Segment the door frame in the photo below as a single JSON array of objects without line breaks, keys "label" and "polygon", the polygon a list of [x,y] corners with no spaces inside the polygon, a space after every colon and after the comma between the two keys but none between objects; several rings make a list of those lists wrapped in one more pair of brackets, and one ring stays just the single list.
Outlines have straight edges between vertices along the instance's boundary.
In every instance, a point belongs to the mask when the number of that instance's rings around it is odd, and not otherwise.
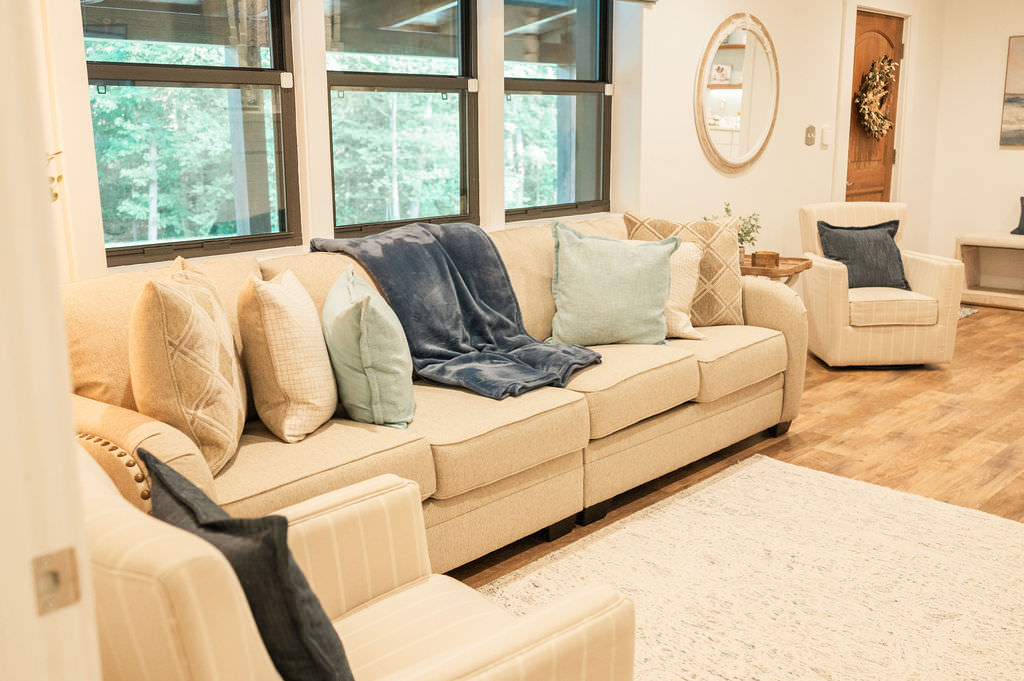
[{"label": "door frame", "polygon": [[854,0],[844,0],[838,88],[834,161],[831,201],[845,202],[851,119],[852,111],[849,93],[853,90],[853,65],[858,11],[864,11],[902,18],[904,22],[903,35],[904,54],[899,71],[900,94],[896,122],[893,132],[896,136],[895,143],[895,157],[890,196],[890,201],[897,202],[903,198],[903,184],[904,134],[907,117],[906,112],[914,87],[914,65],[913,54],[914,21],[912,15],[900,10],[908,8],[905,0],[875,0],[870,3],[861,3]]}]

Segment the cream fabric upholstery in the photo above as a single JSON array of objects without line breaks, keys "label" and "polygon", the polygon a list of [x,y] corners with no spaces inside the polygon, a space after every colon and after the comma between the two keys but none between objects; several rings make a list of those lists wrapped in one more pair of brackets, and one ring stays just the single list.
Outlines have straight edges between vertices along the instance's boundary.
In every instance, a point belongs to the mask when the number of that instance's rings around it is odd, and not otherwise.
[{"label": "cream fabric upholstery", "polygon": [[[128,355],[128,338],[132,309],[146,282],[168,278],[178,268],[169,266],[153,270],[121,272],[103,277],[66,284],[62,289],[72,382],[72,392],[103,402],[131,409],[137,409],[130,385]],[[205,261],[200,264],[201,271],[216,285],[222,306],[235,335],[236,343],[240,346],[237,323],[237,295],[246,279],[259,273],[259,264],[254,257],[230,257]]]},{"label": "cream fabric upholstery", "polygon": [[244,349],[242,354],[250,379],[255,407],[263,423],[277,436],[288,443],[297,442],[322,425],[333,415],[338,403],[338,392],[317,309],[306,290],[289,269],[270,281],[263,281],[255,277],[249,280],[239,296],[238,314]]},{"label": "cream fabric upholstery", "polygon": [[437,487],[432,496],[438,499],[453,498],[582,448],[587,444],[589,429],[586,401],[577,393],[557,388],[545,387],[501,400],[495,400],[461,389],[418,381],[414,386],[416,413],[408,429],[421,435],[430,443],[437,475]]},{"label": "cream fabric upholstery", "polygon": [[[214,481],[208,465],[195,444],[185,435],[173,427],[132,410],[107,404],[72,394],[71,398],[75,428],[82,446],[104,470],[124,496],[141,509],[149,511],[149,501],[135,498],[136,485],[146,481],[136,481],[138,463],[136,452],[139,447],[145,448],[177,471],[216,501],[217,497]],[[127,461],[117,456],[116,450],[121,450],[132,456],[135,466],[126,466]]]},{"label": "cream fabric upholstery", "polygon": [[776,376],[708,403],[689,403],[645,420],[633,426],[598,440],[592,440],[584,452],[585,479],[584,504],[589,507],[684,466],[709,454],[778,423],[783,401],[783,375]]},{"label": "cream fabric upholstery", "polygon": [[[455,580],[430,573],[419,493],[414,483],[386,474],[282,510],[289,521],[289,546],[340,635],[356,678],[360,681],[430,679],[449,681],[469,679],[600,679],[626,681],[632,678],[634,617],[632,603],[608,587],[591,587],[574,593],[536,613],[518,619]],[[86,536],[95,597],[104,676],[108,681],[280,681],[252,619],[246,599],[228,562],[215,548],[195,536],[150,517],[127,503],[103,472],[84,452],[80,460]]]},{"label": "cream fabric upholstery", "polygon": [[808,314],[803,302],[793,289],[779,282],[756,277],[743,277],[743,294],[744,316],[747,324],[780,331],[786,339],[787,359],[785,374],[783,404],[779,422],[791,422],[798,414],[805,380],[808,340]]},{"label": "cream fabric upholstery", "polygon": [[602,356],[602,362],[576,372],[565,387],[586,396],[590,423],[590,438],[597,439],[690,400],[699,395],[700,373],[692,351],[675,346],[639,345],[622,344],[593,346]]},{"label": "cream fabric upholstery", "polygon": [[[899,303],[871,306],[864,299],[872,294],[850,291],[845,265],[822,257],[816,224],[819,219],[835,226],[866,226],[895,219],[900,220],[900,228],[895,237],[897,244],[902,244],[907,206],[897,203],[862,202],[817,204],[801,207],[799,214],[804,253],[813,260],[812,268],[802,274],[803,295],[808,311],[809,329],[808,348],[829,366],[911,364],[949,362],[953,356],[961,288],[963,284],[963,265],[960,261],[901,249],[905,273],[913,293],[935,300],[935,321],[928,323],[930,302],[914,297],[915,303],[904,297]],[[890,297],[902,294],[889,292]]]},{"label": "cream fabric upholstery", "polygon": [[934,325],[938,318],[938,302],[933,298],[913,291],[884,287],[864,287],[849,289],[850,325],[856,327],[894,325],[912,325],[927,326]]},{"label": "cream fabric upholstery", "polygon": [[270,280],[281,275],[286,271],[291,270],[309,294],[316,306],[318,314],[322,314],[323,307],[330,289],[341,275],[352,265],[355,274],[370,283],[374,283],[371,275],[355,260],[343,254],[317,252],[298,255],[276,257],[260,261],[259,265],[264,280]]},{"label": "cream fabric upholstery", "polygon": [[425,497],[434,489],[434,468],[430,456],[430,447],[422,437],[407,430],[337,419],[315,430],[300,442],[286,445],[257,420],[248,424],[239,444],[239,455],[215,479],[221,506],[231,515],[252,516],[278,512],[285,507],[353,483],[386,473],[394,473],[418,482]]},{"label": "cream fabric upholstery", "polygon": [[83,454],[80,469],[85,531],[94,591],[104,681],[221,681],[228,679],[243,681],[281,681],[264,648],[244,594],[228,562],[216,548],[197,537],[144,514],[124,499],[99,467]]},{"label": "cream fabric upholstery", "polygon": [[394,473],[418,482],[424,495],[430,496],[436,486],[430,447],[421,437],[410,431],[343,420],[331,420],[299,443],[284,444],[260,422],[250,422],[242,436],[235,460],[215,480],[221,506],[234,516],[258,516],[276,512],[288,505],[385,473]]},{"label": "cream fabric upholstery", "polygon": [[445,572],[564,519],[574,516],[583,506],[584,470],[581,450],[541,464],[514,475],[450,499],[428,498],[423,505],[432,565],[435,571]]},{"label": "cream fabric upholstery", "polygon": [[671,340],[670,345],[695,355],[700,371],[700,389],[695,398],[697,402],[712,402],[743,388],[785,371],[787,367],[787,348],[786,339],[780,331],[752,326],[714,326],[700,328],[708,339],[703,341],[683,340]]}]

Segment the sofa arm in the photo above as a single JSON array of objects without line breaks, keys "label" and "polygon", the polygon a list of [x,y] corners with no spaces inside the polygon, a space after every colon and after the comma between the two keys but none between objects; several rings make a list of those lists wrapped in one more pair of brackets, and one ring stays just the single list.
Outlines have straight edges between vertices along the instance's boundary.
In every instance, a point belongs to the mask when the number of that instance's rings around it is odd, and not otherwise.
[{"label": "sofa arm", "polygon": [[211,498],[217,500],[212,473],[197,446],[185,434],[171,426],[132,410],[108,404],[72,393],[71,397],[75,426],[79,443],[100,465],[115,484],[123,496],[143,511],[150,511],[149,482],[145,475],[144,468],[136,455],[136,450],[141,446],[183,475]]},{"label": "sofa arm", "polygon": [[297,562],[332,620],[360,605],[399,587],[429,576],[431,572],[419,489],[416,483],[391,474],[386,474],[320,495],[286,508],[279,512],[289,520],[288,542]]},{"label": "sofa arm", "polygon": [[782,283],[760,278],[745,276],[743,280],[743,309],[745,324],[774,329],[784,333],[787,345],[787,362],[782,410],[779,423],[791,422],[799,412],[805,378],[808,337],[807,311],[802,300],[792,289]]},{"label": "sofa arm", "polygon": [[904,250],[902,256],[906,278],[913,291],[935,298],[939,304],[939,320],[943,324],[943,317],[954,317],[959,308],[962,289],[964,281],[964,264],[959,260]]},{"label": "sofa arm", "polygon": [[609,587],[595,586],[578,590],[548,606],[519,619],[504,629],[385,677],[381,681],[468,681],[485,679],[489,681],[584,681],[628,681],[633,679],[635,623],[633,602]]}]

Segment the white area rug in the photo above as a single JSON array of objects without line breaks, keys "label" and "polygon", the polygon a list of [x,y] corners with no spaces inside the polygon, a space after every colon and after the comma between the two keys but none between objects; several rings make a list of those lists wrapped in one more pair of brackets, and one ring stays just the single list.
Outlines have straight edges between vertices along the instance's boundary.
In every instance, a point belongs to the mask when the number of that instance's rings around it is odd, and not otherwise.
[{"label": "white area rug", "polygon": [[976,313],[980,311],[975,308],[969,308],[961,306],[958,312],[958,320],[963,319]]},{"label": "white area rug", "polygon": [[686,491],[609,526],[484,587],[482,592],[519,614],[555,599],[577,585],[595,582],[611,583],[634,600],[637,611],[636,679],[640,681],[683,680],[777,681],[804,680],[1021,681],[1024,677],[1024,525],[990,515],[756,456]]}]

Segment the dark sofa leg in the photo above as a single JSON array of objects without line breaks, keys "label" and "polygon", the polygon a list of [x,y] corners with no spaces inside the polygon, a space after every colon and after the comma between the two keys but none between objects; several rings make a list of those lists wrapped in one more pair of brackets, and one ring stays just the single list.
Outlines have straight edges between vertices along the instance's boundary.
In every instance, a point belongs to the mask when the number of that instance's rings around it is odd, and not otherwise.
[{"label": "dark sofa leg", "polygon": [[786,434],[789,430],[791,425],[791,421],[784,421],[786,422],[781,422],[769,429],[771,433],[772,437],[779,437]]},{"label": "dark sofa leg", "polygon": [[546,527],[541,532],[542,538],[546,541],[553,541],[569,533],[573,528],[576,520],[575,516],[571,516]]},{"label": "dark sofa leg", "polygon": [[585,508],[577,515],[577,522],[584,526],[600,520],[605,517],[612,505],[612,501],[609,499]]}]

